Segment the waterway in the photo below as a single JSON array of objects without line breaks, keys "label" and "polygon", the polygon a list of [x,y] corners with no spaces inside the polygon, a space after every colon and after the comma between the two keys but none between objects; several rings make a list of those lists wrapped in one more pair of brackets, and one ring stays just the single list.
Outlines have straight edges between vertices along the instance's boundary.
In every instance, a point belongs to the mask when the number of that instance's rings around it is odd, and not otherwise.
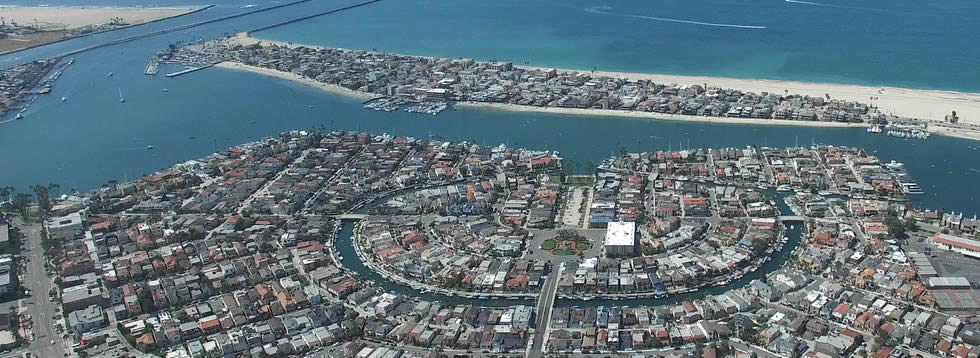
[{"label": "waterway", "polygon": [[[673,295],[661,298],[649,298],[621,300],[597,299],[591,300],[567,299],[557,299],[555,305],[560,306],[594,307],[599,306],[628,306],[632,307],[665,305],[698,298],[707,295],[718,295],[732,289],[746,286],[751,280],[758,279],[780,268],[792,257],[792,253],[800,244],[803,233],[803,223],[795,222],[786,228],[785,234],[789,239],[782,249],[771,255],[771,260],[765,263],[758,269],[724,285],[705,288],[695,292]],[[342,256],[341,265],[358,274],[359,278],[374,282],[386,291],[417,297],[427,300],[455,304],[467,304],[481,306],[510,306],[519,304],[534,305],[534,301],[526,299],[511,300],[507,299],[475,299],[422,292],[409,286],[398,285],[367,267],[355,252],[353,239],[355,220],[343,220],[335,242],[336,253]],[[766,193],[775,200],[781,212],[787,215],[793,215],[783,199],[790,194],[771,191]]]}]

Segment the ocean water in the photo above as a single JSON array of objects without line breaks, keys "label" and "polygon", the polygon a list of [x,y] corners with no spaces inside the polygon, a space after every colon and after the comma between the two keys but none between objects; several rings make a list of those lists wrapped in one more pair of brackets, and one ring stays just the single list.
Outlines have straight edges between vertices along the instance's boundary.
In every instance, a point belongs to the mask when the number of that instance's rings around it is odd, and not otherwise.
[{"label": "ocean water", "polygon": [[[980,143],[938,136],[922,142],[866,134],[863,129],[837,129],[696,123],[589,116],[504,112],[467,109],[451,110],[437,116],[367,111],[356,100],[332,95],[304,85],[265,76],[214,68],[174,78],[141,74],[149,56],[177,40],[192,41],[265,26],[353,2],[316,1],[83,53],[58,81],[50,95],[39,97],[21,120],[0,119],[0,185],[12,185],[23,191],[31,184],[59,183],[63,189],[94,189],[110,180],[127,180],[237,144],[289,130],[315,127],[463,140],[490,145],[503,144],[560,151],[563,157],[581,164],[604,159],[622,147],[635,151],[755,145],[784,146],[818,143],[861,146],[888,160],[902,160],[927,193],[915,200],[922,207],[977,212]],[[766,21],[778,14],[710,17],[711,11],[663,14],[682,5],[664,3],[653,17],[727,25],[768,26],[764,29],[746,29],[608,15],[604,13],[628,13],[628,1],[597,3],[532,3],[522,8],[517,2],[503,1],[498,4],[467,2],[414,2],[387,0],[373,5],[265,31],[261,37],[346,47],[373,48],[409,53],[501,59],[527,58],[531,63],[583,68],[592,62],[604,69],[679,73],[699,67],[721,72],[743,66],[730,64],[712,66],[722,58],[711,53],[690,57],[705,61],[704,66],[686,65],[662,50],[639,46],[610,46],[627,34],[638,41],[680,41],[679,36],[730,38],[736,33],[746,39],[746,46],[762,46],[761,33],[776,26]],[[240,12],[247,2],[231,1],[194,15],[0,56],[0,66],[48,56],[102,41]],[[191,0],[155,3],[105,0],[92,5],[192,5]],[[678,32],[671,36],[638,32],[650,26]],[[924,70],[892,73],[891,78],[926,75]],[[760,70],[756,60],[744,58],[744,67]],[[976,73],[949,75],[965,83]],[[947,53],[935,59],[950,62],[960,53]],[[823,11],[826,6],[808,5],[805,11]],[[774,8],[793,4],[773,1]],[[587,13],[585,7],[607,6]],[[117,101],[121,91],[127,103]]]},{"label": "ocean water", "polygon": [[822,0],[818,1],[754,0],[692,0],[688,1],[610,0],[527,1],[519,0],[475,1],[384,1],[379,4],[257,33],[256,37],[345,48],[369,49],[408,54],[502,60],[552,67],[637,72],[845,83],[980,92],[980,74],[974,60],[980,56],[980,24],[973,19],[980,11],[980,2],[973,0],[920,1],[916,0]]}]

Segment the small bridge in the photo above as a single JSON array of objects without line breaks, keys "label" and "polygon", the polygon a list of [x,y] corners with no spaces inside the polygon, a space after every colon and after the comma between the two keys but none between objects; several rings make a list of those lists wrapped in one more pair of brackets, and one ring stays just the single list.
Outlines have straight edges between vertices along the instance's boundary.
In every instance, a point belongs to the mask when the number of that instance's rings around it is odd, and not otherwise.
[{"label": "small bridge", "polygon": [[365,214],[340,214],[342,215],[337,215],[336,218],[340,220],[363,220],[365,219],[369,216]]},{"label": "small bridge", "polygon": [[803,216],[778,216],[779,221],[784,222],[800,222],[805,221],[806,218]]}]

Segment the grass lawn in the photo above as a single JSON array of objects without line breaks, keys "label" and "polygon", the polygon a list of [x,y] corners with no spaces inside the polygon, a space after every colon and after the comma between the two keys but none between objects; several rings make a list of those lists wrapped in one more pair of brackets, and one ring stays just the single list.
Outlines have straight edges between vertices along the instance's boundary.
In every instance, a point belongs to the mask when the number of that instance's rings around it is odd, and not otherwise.
[{"label": "grass lawn", "polygon": [[543,250],[553,250],[556,246],[556,241],[552,239],[547,239],[549,240],[546,240],[542,243],[541,248]]},{"label": "grass lawn", "polygon": [[578,250],[583,250],[581,251],[587,250],[590,248],[590,244],[588,242],[582,241],[578,241],[577,243],[576,241],[575,248]]},{"label": "grass lawn", "polygon": [[592,186],[594,182],[594,177],[590,175],[584,176],[566,176],[565,184],[571,186]]}]

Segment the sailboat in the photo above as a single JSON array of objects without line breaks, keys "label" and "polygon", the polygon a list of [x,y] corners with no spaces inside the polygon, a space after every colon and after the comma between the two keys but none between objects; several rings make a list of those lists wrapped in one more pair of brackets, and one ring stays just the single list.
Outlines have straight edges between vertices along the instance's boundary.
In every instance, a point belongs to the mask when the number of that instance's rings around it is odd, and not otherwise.
[{"label": "sailboat", "polygon": [[119,92],[119,100],[122,104],[123,103],[125,102],[125,99],[122,94],[121,89],[120,87]]}]

